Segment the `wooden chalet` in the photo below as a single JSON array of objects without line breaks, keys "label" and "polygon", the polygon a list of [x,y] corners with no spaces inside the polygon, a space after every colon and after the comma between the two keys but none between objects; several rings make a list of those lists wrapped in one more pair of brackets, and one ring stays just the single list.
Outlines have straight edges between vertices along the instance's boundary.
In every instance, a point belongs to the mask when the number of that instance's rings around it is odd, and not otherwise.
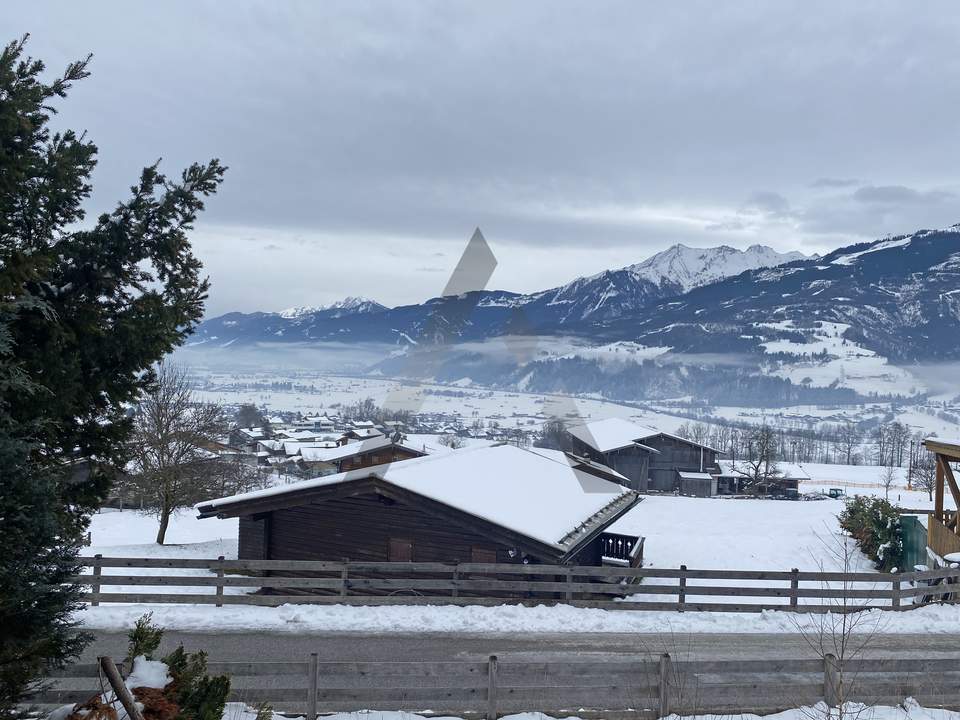
[{"label": "wooden chalet", "polygon": [[948,510],[945,506],[945,491],[948,486],[955,507],[960,509],[960,487],[950,463],[960,463],[960,440],[948,440],[936,438],[927,438],[923,443],[927,450],[935,454],[936,461],[936,476],[934,488],[934,513],[928,517],[928,536],[927,543],[930,550],[940,557],[960,552],[960,524],[957,510]]},{"label": "wooden chalet", "polygon": [[299,448],[300,464],[306,468],[319,473],[330,473],[343,472],[425,456],[426,452],[392,439],[382,436],[370,439],[331,447],[312,447],[306,446]]},{"label": "wooden chalet", "polygon": [[557,451],[499,445],[465,449],[366,468],[198,504],[199,517],[239,517],[239,559],[260,559],[395,562],[444,562],[638,565],[642,560],[640,538],[605,532],[607,527],[640,501],[637,493],[617,483],[626,478],[598,464]]},{"label": "wooden chalet", "polygon": [[[668,492],[681,489],[684,483],[681,473],[711,474],[719,471],[717,459],[721,452],[706,445],[619,418],[610,418],[572,426],[566,431],[572,452],[593,458],[626,476],[632,489],[643,492],[651,490]],[[704,491],[704,480],[698,483],[698,494]]]}]

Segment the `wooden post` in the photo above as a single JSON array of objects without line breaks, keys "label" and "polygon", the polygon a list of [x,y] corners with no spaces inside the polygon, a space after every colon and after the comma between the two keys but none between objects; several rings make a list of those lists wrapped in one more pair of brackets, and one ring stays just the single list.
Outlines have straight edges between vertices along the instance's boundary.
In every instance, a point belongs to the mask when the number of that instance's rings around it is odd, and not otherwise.
[{"label": "wooden post", "polygon": [[101,562],[102,554],[98,554],[94,555],[93,573],[94,580],[91,584],[91,591],[90,602],[91,606],[99,606],[100,602],[99,599],[101,587],[99,580],[101,576],[102,570]]},{"label": "wooden post", "polygon": [[306,714],[306,720],[316,720],[317,714],[318,690],[318,672],[319,668],[318,657],[318,653],[311,653],[309,665],[307,705]]},{"label": "wooden post", "polygon": [[664,653],[660,656],[659,663],[659,679],[658,684],[659,706],[659,713],[658,717],[662,718],[671,714],[671,705],[670,678],[672,667],[671,657],[668,653]]},{"label": "wooden post", "polygon": [[678,602],[679,606],[678,611],[682,613],[686,598],[686,574],[687,566],[681,564],[680,569],[679,585]]},{"label": "wooden post", "polygon": [[891,604],[893,609],[900,609],[900,599],[901,583],[897,576],[893,576],[894,578],[891,582]]},{"label": "wooden post", "polygon": [[568,601],[572,601],[573,597],[572,585],[573,579],[572,570],[568,568],[566,571],[566,582],[565,599]]},{"label": "wooden post", "polygon": [[488,682],[487,705],[486,720],[497,720],[498,715],[497,706],[497,678],[498,660],[496,655],[490,655],[488,662]]},{"label": "wooden post", "polygon": [[945,524],[946,520],[944,512],[944,484],[945,480],[942,466],[939,460],[939,456],[936,456],[935,500],[935,516],[940,522]]},{"label": "wooden post", "polygon": [[224,573],[224,556],[220,555],[217,560],[217,570],[216,572],[218,580],[216,588],[216,596],[217,598],[216,607],[222,607],[223,603],[224,587],[223,583]]},{"label": "wooden post", "polygon": [[452,573],[452,598],[459,598],[459,561],[456,561]]},{"label": "wooden post", "polygon": [[841,694],[839,671],[837,659],[835,655],[829,653],[824,656],[824,698],[826,703],[829,708],[839,707],[842,699]]},{"label": "wooden post", "polygon": [[123,680],[112,659],[106,656],[102,656],[98,658],[98,662],[111,687],[124,708],[127,712],[130,720],[144,720],[140,710],[137,708],[135,700]]},{"label": "wooden post", "polygon": [[348,560],[344,557],[343,565],[341,572],[341,578],[340,597],[346,597],[348,593]]},{"label": "wooden post", "polygon": [[798,606],[798,599],[799,581],[798,576],[799,570],[794,567],[791,571],[792,575],[790,583],[790,589],[789,604],[791,609],[796,610]]}]

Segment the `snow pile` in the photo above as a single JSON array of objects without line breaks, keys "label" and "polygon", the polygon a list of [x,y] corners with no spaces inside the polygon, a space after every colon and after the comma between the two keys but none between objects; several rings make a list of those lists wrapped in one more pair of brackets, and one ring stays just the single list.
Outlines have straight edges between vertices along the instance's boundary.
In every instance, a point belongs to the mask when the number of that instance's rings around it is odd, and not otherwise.
[{"label": "snow pile", "polygon": [[[285,605],[275,608],[254,606],[162,605],[115,605],[83,608],[75,617],[88,629],[123,631],[146,610],[153,611],[155,621],[169,629],[190,632],[248,632],[252,627],[263,633],[307,633],[346,632],[384,633],[458,632],[505,635],[516,633],[646,633],[659,634],[716,633],[778,633],[815,632],[825,616],[774,611],[755,613],[683,613],[652,611],[618,611],[572,607],[567,605],[529,607],[517,605],[485,606],[405,606]],[[960,633],[960,607],[953,605],[932,605],[906,612],[866,611],[858,622],[865,632],[888,633]]]}]

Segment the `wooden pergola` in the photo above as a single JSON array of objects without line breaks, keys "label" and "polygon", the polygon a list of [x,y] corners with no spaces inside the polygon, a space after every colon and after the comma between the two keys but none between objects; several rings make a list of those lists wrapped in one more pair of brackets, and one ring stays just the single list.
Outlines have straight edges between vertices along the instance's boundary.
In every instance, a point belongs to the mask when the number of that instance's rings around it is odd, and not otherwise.
[{"label": "wooden pergola", "polygon": [[960,441],[951,441],[929,438],[922,442],[928,451],[934,453],[936,460],[936,477],[934,491],[935,509],[928,522],[928,547],[941,557],[947,554],[960,552],[960,524],[957,511],[944,509],[945,487],[949,487],[955,506],[960,509],[960,488],[949,463],[960,462]]}]

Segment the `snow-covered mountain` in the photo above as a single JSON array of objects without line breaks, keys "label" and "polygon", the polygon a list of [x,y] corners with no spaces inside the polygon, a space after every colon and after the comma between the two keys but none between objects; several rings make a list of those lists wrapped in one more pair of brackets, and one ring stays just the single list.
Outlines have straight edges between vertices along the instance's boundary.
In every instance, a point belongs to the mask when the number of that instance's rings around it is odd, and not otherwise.
[{"label": "snow-covered mountain", "polygon": [[[194,344],[233,352],[237,346],[331,342],[345,344],[392,343],[403,347],[370,367],[387,375],[415,375],[404,354],[443,342],[445,351],[431,355],[423,376],[453,382],[468,377],[478,384],[542,392],[593,393],[634,400],[694,396],[719,405],[809,404],[859,401],[865,396],[915,396],[925,389],[907,367],[922,363],[955,361],[960,355],[960,226],[851,245],[819,258],[799,258],[757,246],[741,252],[730,248],[694,249],[678,246],[638,264],[579,279],[560,287],[526,296],[497,290],[431,299],[424,303],[333,317],[330,308],[283,317],[276,313],[231,314],[202,323]],[[528,351],[503,342],[502,336],[539,336]]]},{"label": "snow-covered mountain", "polygon": [[680,286],[683,292],[758,268],[772,267],[797,260],[808,259],[805,255],[797,251],[781,253],[767,246],[756,244],[742,251],[726,245],[712,248],[690,248],[680,243],[652,256],[642,262],[623,269],[631,275],[659,284],[669,283]]},{"label": "snow-covered mountain", "polygon": [[438,297],[419,304],[389,309],[365,298],[349,298],[329,306],[291,308],[280,313],[233,313],[205,321],[198,329],[195,342],[235,346],[263,342],[370,341],[411,343],[423,338],[432,342],[462,339],[481,339],[519,331],[534,332],[554,333],[590,322],[604,322],[634,316],[652,303],[681,294],[696,287],[755,268],[771,267],[804,257],[800,252],[781,253],[757,244],[743,251],[726,246],[700,249],[676,245],[637,264],[577,279],[559,287],[526,295],[500,291],[480,291],[464,297]]},{"label": "snow-covered mountain", "polygon": [[313,315],[322,314],[327,317],[338,318],[363,313],[378,312],[388,309],[375,301],[359,296],[349,296],[341,300],[327,305],[313,306],[301,306],[288,308],[278,313],[281,318],[288,319],[296,319]]},{"label": "snow-covered mountain", "polygon": [[557,315],[561,324],[594,320],[606,320],[629,316],[654,301],[683,294],[692,289],[754,269],[771,267],[808,257],[798,252],[779,253],[768,246],[754,245],[743,251],[727,246],[708,248],[692,248],[678,244],[652,256],[645,261],[616,270],[610,270],[577,279],[565,285],[545,291],[517,298],[513,303],[535,317]]}]

